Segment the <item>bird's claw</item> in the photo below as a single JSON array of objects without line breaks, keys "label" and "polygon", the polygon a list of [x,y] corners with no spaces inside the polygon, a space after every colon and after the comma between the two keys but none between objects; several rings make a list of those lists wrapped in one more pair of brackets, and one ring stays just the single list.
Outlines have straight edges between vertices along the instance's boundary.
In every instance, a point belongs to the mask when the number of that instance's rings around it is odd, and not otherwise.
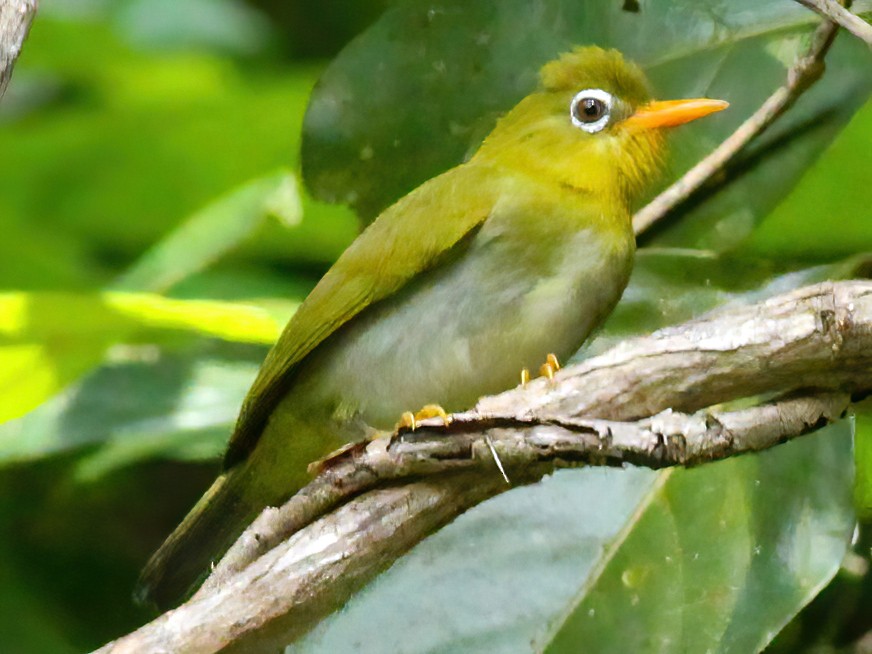
[{"label": "bird's claw", "polygon": [[560,369],[560,364],[555,354],[549,353],[546,358],[546,362],[541,365],[539,370],[540,376],[547,377],[551,381],[553,381],[555,373]]},{"label": "bird's claw", "polygon": [[[558,358],[554,353],[549,353],[546,358],[546,361],[539,367],[539,377],[546,377],[549,381],[553,382],[555,373],[561,368]],[[528,368],[523,368],[521,371],[521,386],[525,386],[530,380],[530,373]]]},{"label": "bird's claw", "polygon": [[440,417],[446,427],[451,424],[451,416],[440,405],[432,404],[427,404],[418,411],[414,413],[407,411],[402,414],[397,425],[397,430],[402,430],[415,431],[420,421],[435,417]]}]

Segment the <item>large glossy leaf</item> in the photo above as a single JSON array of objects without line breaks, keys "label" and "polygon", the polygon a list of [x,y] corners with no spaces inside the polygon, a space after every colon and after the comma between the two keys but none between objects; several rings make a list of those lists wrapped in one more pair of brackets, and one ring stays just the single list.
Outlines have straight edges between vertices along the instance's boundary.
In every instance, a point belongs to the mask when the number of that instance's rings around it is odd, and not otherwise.
[{"label": "large glossy leaf", "polygon": [[[430,177],[460,162],[491,128],[496,117],[535,87],[538,66],[577,43],[591,43],[618,48],[646,68],[656,93],[664,98],[709,95],[730,100],[732,108],[720,117],[679,130],[670,178],[687,168],[741,123],[786,78],[786,68],[805,47],[804,38],[817,18],[792,2],[747,0],[725,7],[717,0],[688,3],[645,3],[638,12],[623,11],[621,3],[566,0],[484,0],[478,1],[401,2],[345,50],[324,73],[311,99],[304,126],[303,159],[305,180],[319,197],[352,204],[367,218]],[[736,243],[784,196],[802,172],[868,95],[872,81],[872,57],[863,45],[843,38],[830,56],[832,71],[781,123],[769,143],[740,165],[728,190],[691,209],[686,221],[659,237],[664,242],[724,249]]]},{"label": "large glossy leaf", "polygon": [[658,484],[619,541],[610,546],[603,569],[588,579],[570,612],[556,623],[557,631],[542,640],[546,652],[559,653],[583,650],[601,652],[759,652],[780,629],[827,584],[838,569],[848,547],[856,521],[851,502],[852,481],[851,422],[844,421],[811,437],[756,456],[746,456],[696,469],[663,473]]},{"label": "large glossy leaf", "polygon": [[[725,171],[725,185],[714,193],[705,189],[680,208],[666,226],[657,229],[652,240],[662,245],[689,245],[721,251],[736,248],[791,190],[809,166],[838,134],[854,113],[867,99],[872,88],[872,54],[861,42],[842,35],[827,56],[827,74],[814,86],[762,137]],[[673,136],[674,156],[667,180],[675,178],[712,149],[741,121],[751,114],[774,89],[786,80],[785,68],[806,45],[796,32],[788,30],[769,36],[760,35],[746,41],[709,52],[692,61],[675,60],[650,68],[650,77],[657,88],[672,89],[691,67],[700,76],[698,64],[709,61],[710,81],[698,80],[693,88],[716,97],[728,97],[732,104],[730,118],[716,124],[712,121],[700,121],[697,133],[677,128]]]},{"label": "large glossy leaf", "polygon": [[826,280],[868,276],[870,255],[857,255],[837,262],[793,270],[787,269],[773,261],[749,257],[719,255],[706,251],[649,247],[637,251],[635,266],[631,281],[618,305],[597,337],[579,351],[572,359],[577,360],[602,352],[623,339],[691,319],[716,308],[757,302],[773,295]]}]

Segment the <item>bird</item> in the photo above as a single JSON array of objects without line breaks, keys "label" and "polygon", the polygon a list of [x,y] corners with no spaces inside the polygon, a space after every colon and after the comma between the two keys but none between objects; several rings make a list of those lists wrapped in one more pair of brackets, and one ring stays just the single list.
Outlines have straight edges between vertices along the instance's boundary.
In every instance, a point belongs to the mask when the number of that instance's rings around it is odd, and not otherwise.
[{"label": "bird", "polygon": [[630,209],[664,170],[665,129],[722,110],[727,102],[705,98],[653,102],[642,70],[615,50],[581,45],[541,66],[538,86],[501,117],[468,160],[423,183],[383,211],[345,250],[296,311],[266,358],[243,404],[225,455],[223,472],[145,566],[136,593],[139,599],[166,608],[185,598],[250,522],[266,507],[279,505],[307,482],[307,465],[346,444],[395,429],[398,419],[414,427],[416,418],[469,408],[478,398],[516,386],[520,373],[546,361],[547,374],[573,354],[612,311],[628,282],[636,250]]}]

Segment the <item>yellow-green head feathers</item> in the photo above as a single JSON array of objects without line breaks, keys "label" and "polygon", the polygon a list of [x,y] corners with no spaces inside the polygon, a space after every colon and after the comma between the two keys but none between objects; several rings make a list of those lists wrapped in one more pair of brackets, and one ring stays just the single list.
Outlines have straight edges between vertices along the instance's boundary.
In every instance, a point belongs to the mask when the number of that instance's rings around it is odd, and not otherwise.
[{"label": "yellow-green head feathers", "polygon": [[540,73],[540,87],[526,97],[498,122],[475,156],[503,166],[523,171],[533,176],[607,200],[629,203],[656,177],[661,165],[663,140],[658,129],[626,129],[625,120],[650,99],[645,78],[637,66],[624,60],[620,52],[593,47],[579,47],[542,66]]},{"label": "yellow-green head feathers", "polygon": [[598,88],[608,91],[633,106],[638,106],[650,100],[650,94],[643,73],[634,63],[626,61],[620,52],[591,46],[578,47],[543,66],[540,71],[540,85],[542,90],[550,92],[574,92],[587,88]]}]

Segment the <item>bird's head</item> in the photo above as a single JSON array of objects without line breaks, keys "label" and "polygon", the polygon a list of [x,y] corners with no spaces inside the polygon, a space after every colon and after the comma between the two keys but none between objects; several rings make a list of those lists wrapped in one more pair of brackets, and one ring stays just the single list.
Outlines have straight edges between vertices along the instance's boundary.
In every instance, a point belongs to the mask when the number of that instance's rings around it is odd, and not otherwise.
[{"label": "bird's head", "polygon": [[707,99],[652,101],[643,74],[637,66],[624,60],[620,52],[593,47],[579,47],[544,65],[540,73],[540,86],[500,119],[475,156],[543,178],[580,191],[629,203],[657,176],[663,160],[663,128],[681,124],[726,108],[727,102]]}]

